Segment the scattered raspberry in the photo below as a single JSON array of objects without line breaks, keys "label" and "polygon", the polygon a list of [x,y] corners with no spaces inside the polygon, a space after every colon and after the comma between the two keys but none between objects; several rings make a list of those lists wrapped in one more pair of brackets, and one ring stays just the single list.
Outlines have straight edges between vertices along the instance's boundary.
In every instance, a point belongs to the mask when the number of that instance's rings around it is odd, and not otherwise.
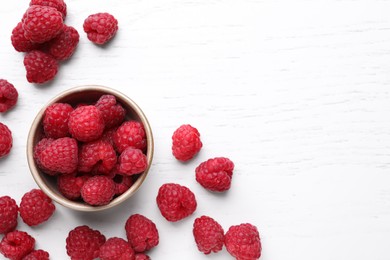
[{"label": "scattered raspberry", "polygon": [[202,216],[194,220],[193,229],[193,233],[198,249],[205,254],[209,254],[212,252],[217,252],[221,251],[224,244],[224,233],[223,229],[220,224],[213,219],[207,216]]},{"label": "scattered raspberry", "polygon": [[84,184],[89,177],[85,175],[81,176],[65,175],[60,175],[57,180],[58,189],[61,194],[68,199],[72,200],[76,200],[80,198],[81,196],[81,189]]},{"label": "scattered raspberry", "polygon": [[232,177],[234,166],[233,162],[227,158],[221,157],[210,159],[200,164],[195,170],[196,174],[196,178],[197,182],[201,184],[205,188],[211,191],[222,192],[230,189]]},{"label": "scattered raspberry", "polygon": [[131,248],[130,244],[125,241],[125,240],[121,238],[114,237],[109,239],[100,247],[100,249],[99,256],[101,260],[134,260],[135,258],[134,250]]},{"label": "scattered raspberry", "polygon": [[66,240],[66,247],[67,253],[72,259],[77,260],[93,260],[99,256],[99,251],[100,247],[104,244],[106,240],[105,236],[98,231],[90,228],[84,225],[85,226],[79,226],[69,232],[68,236]]},{"label": "scattered raspberry", "polygon": [[0,158],[4,157],[4,156],[8,155],[12,147],[12,143],[13,141],[11,132],[7,126],[0,122]]},{"label": "scattered raspberry", "polygon": [[130,216],[126,222],[125,227],[127,237],[129,243],[135,252],[143,252],[149,250],[154,247],[158,245],[159,241],[159,236],[158,231],[155,224],[149,219],[142,215],[138,214],[133,214],[135,215]]},{"label": "scattered raspberry", "polygon": [[148,166],[147,159],[146,155],[139,149],[135,149],[130,147],[123,151],[119,158],[119,167],[118,169],[121,174],[130,176],[131,175],[138,174],[146,170],[147,166]]},{"label": "scattered raspberry", "polygon": [[31,0],[30,5],[30,6],[35,5],[46,6],[54,8],[62,14],[63,19],[65,19],[67,12],[67,8],[66,3],[62,0]]},{"label": "scattered raspberry", "polygon": [[170,221],[175,222],[180,220],[192,214],[196,210],[197,204],[194,193],[187,188],[187,187],[172,183],[168,183],[161,186],[158,192],[157,199],[156,197],[157,204],[163,217]]},{"label": "scattered raspberry", "polygon": [[23,258],[23,260],[49,260],[49,253],[43,250],[35,250],[33,251]]},{"label": "scattered raspberry", "polygon": [[246,223],[247,224],[242,224],[235,226],[231,226],[227,232],[225,236],[225,245],[227,250],[230,254],[238,259],[247,260],[245,259],[251,260],[260,258],[261,254],[261,248],[262,250],[260,238],[258,231],[256,227],[250,224]]},{"label": "scattered raspberry", "polygon": [[24,36],[25,32],[22,22],[19,22],[16,27],[12,30],[11,39],[12,44],[16,51],[21,52],[28,52],[38,48],[40,44],[34,43],[29,40]]},{"label": "scattered raspberry", "polygon": [[150,260],[150,257],[148,255],[141,253],[139,253],[135,255],[135,260]]},{"label": "scattered raspberry", "polygon": [[45,135],[50,138],[60,138],[69,136],[69,132],[68,123],[69,116],[73,109],[69,104],[63,103],[54,103],[46,108],[44,115],[43,122],[43,126]]},{"label": "scattered raspberry", "polygon": [[60,60],[66,60],[70,58],[73,54],[76,49],[77,46],[79,41],[79,35],[76,29],[70,26],[68,26],[64,25],[62,32],[52,40],[49,42],[48,47],[48,53],[52,55],[55,59]]},{"label": "scattered raspberry", "polygon": [[53,214],[55,210],[55,206],[50,198],[42,191],[38,189],[34,189],[25,194],[22,198],[20,205],[20,215],[22,219],[27,225],[31,226],[35,226],[40,224],[48,220]]},{"label": "scattered raspberry", "polygon": [[88,142],[93,141],[99,139],[102,135],[104,128],[104,121],[101,112],[95,106],[90,105],[84,106],[76,108],[70,115],[68,124],[71,135],[78,140],[84,142]]},{"label": "scattered raspberry", "polygon": [[96,44],[103,44],[109,41],[116,33],[118,29],[118,21],[111,14],[105,13],[99,13],[88,16],[84,22],[83,26],[84,30],[87,34],[88,39]]},{"label": "scattered raspberry", "polygon": [[48,174],[53,176],[57,174],[57,173],[58,172],[50,171],[44,167],[43,166],[40,160],[41,152],[46,149],[46,147],[50,145],[54,140],[55,139],[49,138],[43,138],[34,146],[34,150],[33,157],[38,167],[44,172]]},{"label": "scattered raspberry", "polygon": [[33,83],[44,83],[53,79],[58,71],[58,64],[56,60],[51,56],[43,52],[37,50],[33,50],[27,54],[24,58],[24,65],[26,69],[27,74],[26,75],[28,82]]},{"label": "scattered raspberry", "polygon": [[53,141],[47,141],[48,143],[44,149],[39,153],[37,152],[38,159],[37,160],[37,166],[41,165],[45,169],[50,171],[55,172],[66,174],[74,173],[77,168],[78,160],[78,146],[76,140],[68,137],[63,137],[65,138],[60,138]]},{"label": "scattered raspberry", "polygon": [[9,232],[15,229],[17,225],[18,207],[14,199],[13,199],[8,196],[3,196],[1,197],[0,198],[0,234],[4,234]]},{"label": "scattered raspberry", "polygon": [[27,10],[22,19],[23,27],[25,31],[25,37],[29,40],[36,43],[43,43],[48,41],[52,39],[60,33],[63,27],[63,21],[62,14],[54,8],[46,6],[32,5]]},{"label": "scattered raspberry", "polygon": [[131,176],[125,176],[118,174],[117,173],[113,179],[115,183],[116,188],[116,192],[115,195],[121,195],[127,191],[133,184],[133,180]]},{"label": "scattered raspberry", "polygon": [[20,260],[34,249],[35,243],[35,239],[25,232],[16,230],[5,235],[0,243],[0,253],[6,257],[12,260]]},{"label": "scattered raspberry", "polygon": [[117,160],[116,152],[110,143],[106,141],[98,140],[89,143],[83,144],[81,147],[79,155],[79,161],[78,170],[81,172],[91,172],[91,171],[95,174],[107,174],[113,169],[116,164]]},{"label": "scattered raspberry", "polygon": [[95,106],[102,112],[103,119],[104,119],[106,129],[111,129],[109,128],[115,127],[121,124],[124,120],[126,111],[124,109],[121,105],[117,103],[115,96],[111,95],[104,95],[100,97]]},{"label": "scattered raspberry", "polygon": [[115,184],[113,180],[106,176],[93,176],[87,180],[81,190],[81,195],[84,201],[89,204],[96,206],[105,205],[109,203],[112,199],[115,194]]},{"label": "scattered raspberry", "polygon": [[182,125],[175,131],[172,137],[172,152],[176,159],[183,161],[187,161],[194,157],[200,150],[202,148],[202,144],[198,130],[190,125]]},{"label": "scattered raspberry", "polygon": [[118,153],[122,153],[126,148],[130,147],[139,149],[143,150],[146,146],[146,138],[145,131],[143,126],[140,122],[134,121],[126,121],[118,128],[115,134],[113,139],[115,147]]},{"label": "scattered raspberry", "polygon": [[17,102],[18,98],[18,93],[14,86],[6,80],[0,79],[0,113],[5,112],[14,107]]}]

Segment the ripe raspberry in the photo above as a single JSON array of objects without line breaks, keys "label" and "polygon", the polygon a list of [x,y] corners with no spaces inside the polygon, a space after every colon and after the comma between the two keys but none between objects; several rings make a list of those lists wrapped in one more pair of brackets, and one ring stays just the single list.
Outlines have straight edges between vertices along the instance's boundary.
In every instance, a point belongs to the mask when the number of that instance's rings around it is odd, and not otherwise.
[{"label": "ripe raspberry", "polygon": [[60,60],[65,60],[70,58],[73,54],[76,49],[77,46],[79,41],[79,35],[76,29],[70,26],[68,26],[64,25],[62,32],[52,40],[48,43],[48,53],[52,55],[55,59]]},{"label": "ripe raspberry", "polygon": [[104,132],[102,136],[101,140],[107,141],[113,146],[114,146],[114,142],[113,139],[115,134],[117,130],[117,128],[113,128],[111,129],[110,129]]},{"label": "ripe raspberry", "polygon": [[55,210],[55,206],[50,198],[42,191],[38,189],[34,189],[25,194],[22,198],[20,205],[20,215],[22,219],[27,225],[32,226],[38,225],[48,220],[53,214]]},{"label": "ripe raspberry", "polygon": [[1,197],[0,198],[0,234],[4,234],[9,232],[15,229],[17,225],[18,207],[14,199],[13,199],[8,196],[3,196]]},{"label": "ripe raspberry", "polygon": [[99,139],[102,135],[104,128],[104,121],[101,112],[95,106],[90,105],[86,106],[82,106],[75,109],[70,115],[68,124],[71,135],[78,140],[84,142],[88,142],[93,141]]},{"label": "ripe raspberry", "polygon": [[12,143],[13,141],[11,132],[7,126],[0,122],[0,158],[4,157],[4,156],[8,155],[12,147]]},{"label": "ripe raspberry", "polygon": [[44,167],[43,166],[40,160],[41,152],[46,149],[46,147],[50,145],[54,140],[55,139],[49,138],[42,138],[34,147],[34,152],[33,157],[38,167],[44,172],[52,176],[56,175],[57,173],[58,172],[50,171]]},{"label": "ripe raspberry", "polygon": [[30,5],[31,6],[33,5],[46,6],[54,8],[62,14],[63,20],[65,19],[67,12],[67,8],[66,3],[62,0],[31,0]]},{"label": "ripe raspberry", "polygon": [[141,253],[139,253],[135,255],[135,260],[150,260],[150,257],[148,255]]},{"label": "ripe raspberry", "polygon": [[258,231],[256,227],[250,224],[246,223],[247,224],[242,224],[235,226],[231,226],[227,232],[225,236],[225,245],[227,250],[230,254],[238,259],[247,260],[257,259],[260,258],[262,249],[261,244],[260,237]]},{"label": "ripe raspberry", "polygon": [[112,199],[115,194],[115,184],[113,180],[106,176],[93,176],[86,181],[81,190],[81,195],[84,201],[89,204],[96,206],[105,205],[109,203]]},{"label": "ripe raspberry", "polygon": [[84,225],[85,226],[79,226],[69,232],[68,236],[66,240],[66,247],[67,253],[71,258],[73,260],[93,260],[99,256],[99,251],[100,247],[104,244],[106,240],[105,236],[98,231],[90,228]]},{"label": "ripe raspberry", "polygon": [[0,253],[6,257],[12,260],[20,260],[34,249],[35,243],[35,239],[25,232],[16,230],[5,235],[0,243]]},{"label": "ripe raspberry", "polygon": [[117,103],[115,96],[111,95],[104,95],[100,97],[95,106],[102,112],[102,114],[105,124],[105,128],[108,129],[115,127],[121,124],[124,120],[126,111],[124,109],[121,105]]},{"label": "ripe raspberry", "polygon": [[159,241],[159,236],[158,231],[155,224],[149,219],[142,215],[138,214],[133,214],[135,215],[130,216],[126,222],[125,227],[126,233],[129,243],[135,252],[143,252],[149,250],[154,247],[158,245]]},{"label": "ripe raspberry", "polygon": [[106,141],[99,140],[88,143],[82,145],[79,154],[79,161],[78,170],[81,172],[91,172],[91,171],[95,174],[107,174],[113,169],[116,164],[117,160],[116,152],[110,143]]},{"label": "ripe raspberry", "polygon": [[49,143],[40,153],[37,152],[38,159],[37,160],[37,165],[42,165],[43,169],[46,169],[50,171],[55,172],[66,174],[74,173],[77,168],[78,160],[78,147],[77,142],[74,138],[64,137],[55,140]]},{"label": "ripe raspberry", "polygon": [[158,192],[157,199],[156,197],[157,204],[163,217],[170,221],[175,222],[180,220],[192,214],[196,210],[197,204],[194,193],[187,188],[187,187],[172,183],[168,183],[161,186]]},{"label": "ripe raspberry", "polygon": [[115,237],[108,239],[100,248],[99,256],[101,260],[134,260],[135,258],[135,254],[129,243],[127,243],[124,239],[116,237]]},{"label": "ripe raspberry", "polygon": [[205,254],[209,254],[212,252],[217,252],[221,251],[224,244],[224,233],[223,229],[220,224],[213,219],[207,216],[202,216],[194,220],[193,229],[193,233],[198,249]]},{"label": "ripe raspberry", "polygon": [[131,176],[125,176],[118,174],[117,173],[113,179],[113,180],[115,183],[116,189],[115,187],[116,193],[114,194],[118,196],[126,192],[133,184],[133,180]]},{"label": "ripe raspberry", "polygon": [[113,138],[114,144],[117,152],[122,153],[126,148],[130,147],[138,149],[144,150],[146,146],[146,137],[144,128],[141,122],[134,121],[126,121],[118,128]]},{"label": "ripe raspberry", "polygon": [[44,115],[43,122],[43,126],[45,135],[50,138],[60,138],[69,136],[69,132],[68,123],[69,116],[73,109],[69,104],[63,103],[54,103],[46,108]]},{"label": "ripe raspberry", "polygon": [[30,40],[26,39],[25,34],[25,29],[24,31],[22,22],[19,22],[16,27],[12,30],[11,39],[12,44],[16,51],[21,52],[28,52],[38,48],[39,44],[31,42]]},{"label": "ripe raspberry", "polygon": [[33,251],[23,258],[23,260],[49,260],[49,253],[43,250],[35,250]]},{"label": "ripe raspberry", "polygon": [[118,21],[111,14],[105,13],[99,13],[88,16],[84,22],[83,26],[84,30],[87,34],[88,39],[96,44],[103,44],[109,41],[116,33],[118,29]]},{"label": "ripe raspberry", "polygon": [[29,83],[44,83],[53,79],[58,71],[58,64],[56,60],[51,56],[43,52],[37,50],[33,50],[27,54],[24,58],[24,65],[27,73],[26,77]]},{"label": "ripe raspberry", "polygon": [[183,161],[187,161],[194,157],[200,150],[202,148],[202,144],[198,130],[190,125],[182,125],[175,131],[172,137],[172,152],[176,159]]},{"label": "ripe raspberry", "polygon": [[233,162],[227,158],[221,157],[210,159],[200,164],[195,170],[196,174],[196,178],[197,182],[201,184],[205,188],[211,191],[220,192],[225,191],[230,189],[233,172],[234,166]]},{"label": "ripe raspberry", "polygon": [[65,197],[71,200],[76,200],[80,198],[81,196],[81,189],[84,184],[89,177],[85,175],[81,176],[65,175],[60,175],[57,179],[57,183],[59,192]]},{"label": "ripe raspberry", "polygon": [[12,84],[5,80],[1,79],[0,80],[0,113],[5,112],[14,107],[17,102],[18,98],[18,93],[17,91]]},{"label": "ripe raspberry", "polygon": [[118,169],[121,174],[129,176],[131,175],[138,174],[146,170],[147,166],[148,166],[147,159],[146,155],[140,150],[129,147],[123,151],[119,158],[119,169]]}]

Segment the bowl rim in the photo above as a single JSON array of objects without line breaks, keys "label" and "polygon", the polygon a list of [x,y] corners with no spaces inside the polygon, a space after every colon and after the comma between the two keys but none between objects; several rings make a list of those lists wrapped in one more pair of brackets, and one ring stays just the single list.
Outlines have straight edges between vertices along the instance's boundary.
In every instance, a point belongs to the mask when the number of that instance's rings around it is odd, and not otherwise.
[{"label": "bowl rim", "polygon": [[[28,134],[26,150],[29,169],[35,181],[42,191],[50,197],[50,198],[63,206],[74,210],[88,212],[94,212],[108,209],[120,204],[136,193],[144,181],[148,173],[152,163],[154,151],[154,143],[152,131],[150,124],[144,113],[138,105],[130,98],[118,90],[106,86],[91,84],[93,85],[82,85],[70,88],[58,94],[43,106],[35,117],[31,126]],[[70,200],[58,194],[48,187],[39,170],[33,158],[34,136],[40,125],[45,111],[48,106],[59,101],[60,100],[71,94],[87,91],[95,91],[99,91],[116,96],[121,100],[118,100],[129,104],[139,118],[145,129],[147,145],[147,158],[148,164],[147,168],[127,191],[114,199],[108,204],[101,206],[93,206]]]}]

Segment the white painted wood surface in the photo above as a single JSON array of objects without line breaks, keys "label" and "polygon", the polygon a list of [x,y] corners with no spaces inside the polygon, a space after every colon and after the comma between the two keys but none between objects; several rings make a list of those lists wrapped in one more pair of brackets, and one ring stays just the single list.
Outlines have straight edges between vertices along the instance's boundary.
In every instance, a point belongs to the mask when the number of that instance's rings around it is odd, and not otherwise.
[{"label": "white painted wood surface", "polygon": [[[37,247],[48,250],[52,259],[66,259],[65,241],[68,231],[78,225],[87,224],[102,231],[108,237],[114,236],[125,237],[124,223],[131,214],[142,213],[156,222],[160,233],[160,245],[149,253],[152,259],[232,259],[225,249],[217,255],[205,256],[197,251],[192,235],[192,221],[203,214],[211,216],[220,222],[226,231],[230,225],[248,222],[255,224],[261,233],[264,260],[390,259],[389,245],[390,225],[390,0],[331,0],[305,1],[301,0],[257,1],[188,0],[142,1],[103,0],[85,1],[68,0],[68,15],[66,23],[75,27],[81,35],[80,44],[73,58],[62,65],[56,80],[43,86],[36,86],[26,82],[22,54],[14,51],[9,38],[12,29],[20,20],[29,0],[3,2],[0,11],[0,77],[11,81],[19,91],[20,99],[16,108],[0,118],[13,131],[14,145],[11,155],[0,161],[0,195],[9,194],[18,201],[25,192],[36,187],[27,167],[25,147],[29,127],[36,113],[53,96],[70,87],[86,84],[98,84],[116,88],[134,99],[142,108],[150,120],[155,135],[155,155],[151,171],[144,185],[135,196],[121,206],[106,212],[93,214],[73,212],[59,205],[52,219],[39,227],[31,228],[20,222],[19,228],[32,234],[37,239]],[[155,203],[158,188],[165,182],[176,182],[188,186],[195,192],[199,207],[194,215],[178,223],[169,223],[162,218]],[[214,156],[227,156],[237,164],[231,190],[223,195],[211,194],[196,184],[193,169],[201,162]],[[171,134],[182,123],[189,123],[199,128],[204,145],[200,155],[188,164],[179,163],[171,156]],[[104,47],[97,47],[88,41],[82,29],[83,20],[90,14],[103,11],[112,13],[119,21],[120,30],[114,40]]]}]

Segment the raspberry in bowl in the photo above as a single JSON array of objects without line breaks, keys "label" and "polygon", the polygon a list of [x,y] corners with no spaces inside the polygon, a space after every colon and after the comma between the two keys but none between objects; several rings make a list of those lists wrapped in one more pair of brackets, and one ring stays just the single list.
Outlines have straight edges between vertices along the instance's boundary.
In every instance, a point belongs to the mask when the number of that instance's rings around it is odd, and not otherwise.
[{"label": "raspberry in bowl", "polygon": [[97,211],[107,209],[119,204],[131,197],[140,187],[147,176],[153,157],[153,137],[151,128],[146,117],[138,105],[127,96],[114,89],[101,86],[91,85],[76,87],[65,91],[54,98],[40,110],[33,122],[28,136],[27,147],[28,164],[33,177],[37,184],[50,198],[66,207],[80,211]]}]

